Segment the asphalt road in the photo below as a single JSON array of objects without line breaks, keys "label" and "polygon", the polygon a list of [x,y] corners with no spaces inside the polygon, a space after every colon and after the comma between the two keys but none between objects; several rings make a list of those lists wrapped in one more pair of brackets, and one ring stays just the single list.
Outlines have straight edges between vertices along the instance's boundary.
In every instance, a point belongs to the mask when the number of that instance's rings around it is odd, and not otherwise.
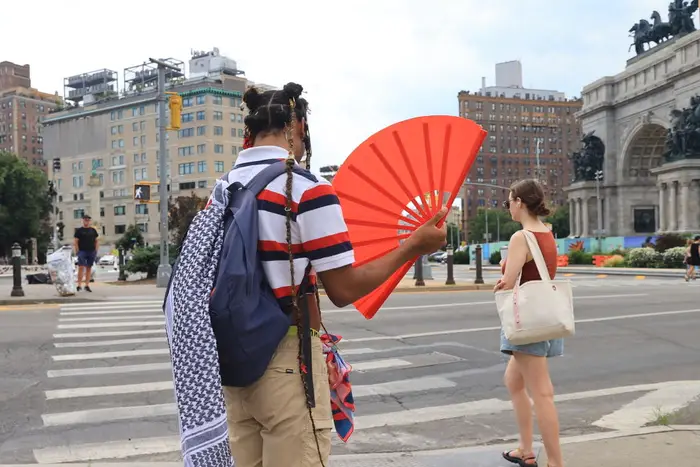
[{"label": "asphalt road", "polygon": [[[3,356],[0,380],[0,464],[104,461],[177,461],[178,442],[167,350],[158,302],[79,304],[58,308],[0,309],[0,350]],[[343,336],[342,355],[355,367],[352,379],[357,405],[357,428],[348,445],[334,439],[334,455],[371,452],[406,451],[495,443],[512,438],[517,433],[502,380],[504,360],[498,350],[498,320],[490,292],[395,293],[374,319],[367,321],[352,309],[336,310],[324,300],[325,322],[330,331]],[[650,388],[629,386],[700,379],[700,342],[696,336],[700,325],[700,284],[664,279],[618,278],[574,279],[578,335],[566,342],[566,356],[550,361],[557,394],[563,436],[605,430],[593,423],[643,396]]]}]

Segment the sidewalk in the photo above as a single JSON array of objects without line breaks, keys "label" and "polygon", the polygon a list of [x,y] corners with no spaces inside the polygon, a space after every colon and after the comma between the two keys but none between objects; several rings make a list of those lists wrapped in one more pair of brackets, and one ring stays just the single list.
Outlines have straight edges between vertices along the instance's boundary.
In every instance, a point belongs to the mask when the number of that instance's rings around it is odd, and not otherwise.
[{"label": "sidewalk", "polygon": [[[627,467],[650,466],[697,466],[700,452],[700,426],[686,427],[655,427],[638,429],[635,433],[598,433],[566,438],[562,439],[565,467]],[[517,447],[517,443],[507,445],[460,448],[428,452],[333,456],[329,467],[382,467],[386,466],[407,467],[514,467],[500,456],[503,451]],[[538,446],[538,466],[547,467],[546,457],[542,448]]]},{"label": "sidewalk", "polygon": [[[91,285],[93,293],[81,292],[73,296],[63,297],[59,296],[54,286],[41,284],[33,285],[23,284],[24,297],[10,297],[12,288],[11,282],[5,290],[0,290],[0,306],[48,304],[80,303],[102,301],[155,300],[163,300],[165,288],[158,288],[151,282],[146,284],[132,283],[104,283],[96,282]],[[484,290],[493,290],[493,284],[485,284],[475,285],[472,280],[459,282],[455,285],[445,285],[444,281],[426,280],[424,286],[416,287],[413,279],[403,279],[397,287],[394,293],[409,292],[458,292]],[[320,295],[325,295],[322,289]]]}]

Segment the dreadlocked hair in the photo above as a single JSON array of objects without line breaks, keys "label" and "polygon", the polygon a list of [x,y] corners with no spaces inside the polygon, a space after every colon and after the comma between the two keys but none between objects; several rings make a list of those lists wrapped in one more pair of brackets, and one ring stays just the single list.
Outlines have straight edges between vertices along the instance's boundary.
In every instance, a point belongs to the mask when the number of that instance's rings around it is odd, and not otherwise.
[{"label": "dreadlocked hair", "polygon": [[261,93],[253,87],[249,88],[243,96],[243,100],[248,108],[249,114],[244,118],[245,128],[245,138],[244,143],[252,147],[258,136],[284,132],[289,146],[289,152],[286,162],[285,204],[286,226],[286,239],[291,281],[292,313],[296,320],[297,334],[299,346],[297,358],[311,424],[321,465],[325,467],[320,449],[320,445],[308,395],[309,391],[305,377],[308,370],[304,364],[303,343],[303,330],[301,313],[299,305],[299,296],[295,279],[295,274],[292,233],[292,211],[293,199],[292,195],[293,171],[295,163],[294,146],[294,133],[297,122],[305,121],[306,132],[302,140],[306,153],[307,170],[308,170],[311,153],[310,135],[306,121],[306,116],[308,112],[308,102],[300,96],[303,90],[302,86],[295,83],[289,83],[284,86],[282,91],[266,91]]},{"label": "dreadlocked hair", "polygon": [[[308,103],[305,99],[300,97],[304,88],[301,85],[291,82],[284,86],[282,90],[273,90],[261,92],[255,87],[248,88],[243,97],[243,101],[248,109],[248,114],[244,120],[245,127],[244,142],[244,148],[253,147],[256,137],[276,133],[287,132],[290,123],[305,121],[305,132],[302,141],[306,154],[306,168],[310,170],[311,148],[311,142],[307,116],[309,112]],[[294,105],[290,107],[290,101],[294,101]]]}]

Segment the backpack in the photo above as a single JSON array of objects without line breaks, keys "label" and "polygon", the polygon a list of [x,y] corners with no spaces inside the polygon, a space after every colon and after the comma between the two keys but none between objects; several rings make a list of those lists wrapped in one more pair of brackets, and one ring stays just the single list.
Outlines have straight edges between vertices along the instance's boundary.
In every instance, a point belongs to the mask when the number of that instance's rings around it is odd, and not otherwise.
[{"label": "backpack", "polygon": [[[293,322],[288,310],[283,310],[267,280],[262,264],[258,256],[258,209],[257,196],[275,179],[286,172],[285,161],[272,164],[261,171],[245,186],[238,182],[228,185],[229,200],[224,217],[224,237],[215,280],[209,303],[209,310],[212,326],[217,342],[221,378],[224,386],[246,387],[258,380],[265,372],[279,344],[287,334]],[[296,289],[302,292],[308,288],[310,265],[306,271],[302,282]],[[304,173],[300,168],[294,167],[295,172]]]}]

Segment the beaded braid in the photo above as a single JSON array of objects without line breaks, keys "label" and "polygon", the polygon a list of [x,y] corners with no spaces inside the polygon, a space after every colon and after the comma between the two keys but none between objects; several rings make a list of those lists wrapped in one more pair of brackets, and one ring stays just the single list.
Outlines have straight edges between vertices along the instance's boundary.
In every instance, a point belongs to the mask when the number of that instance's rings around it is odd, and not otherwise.
[{"label": "beaded braid", "polygon": [[[289,99],[290,115],[289,127],[286,133],[289,146],[289,155],[286,161],[286,173],[287,177],[285,186],[286,204],[285,208],[286,218],[286,237],[289,259],[291,280],[292,310],[293,314],[296,318],[297,334],[299,346],[298,359],[300,374],[306,398],[307,407],[311,423],[318,454],[322,467],[325,467],[320,449],[320,445],[308,395],[309,391],[306,380],[304,376],[309,370],[304,363],[301,315],[298,300],[297,288],[295,281],[294,254],[293,256],[291,227],[292,219],[292,205],[293,201],[292,194],[293,170],[295,164],[293,136],[294,132],[296,118],[295,113],[295,103],[294,99]],[[307,133],[304,143],[310,149],[310,142],[307,129]],[[320,299],[317,290],[316,293],[317,302],[320,306]],[[308,155],[307,157],[307,171],[308,169]]]}]

